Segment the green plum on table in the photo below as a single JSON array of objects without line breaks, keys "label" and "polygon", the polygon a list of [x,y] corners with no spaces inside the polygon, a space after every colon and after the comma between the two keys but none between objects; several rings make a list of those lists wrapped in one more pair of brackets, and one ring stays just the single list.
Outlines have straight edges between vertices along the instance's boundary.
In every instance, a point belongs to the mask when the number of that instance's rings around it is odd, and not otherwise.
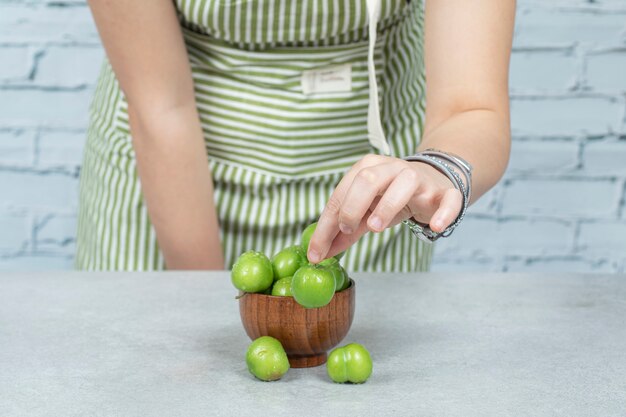
[{"label": "green plum on table", "polygon": [[370,376],[373,369],[373,365],[371,357],[369,353],[362,345],[355,343],[350,344],[334,349],[330,354],[327,361],[327,371],[329,376],[334,382],[341,383],[364,383]]},{"label": "green plum on table", "polygon": [[253,341],[248,348],[246,355],[246,363],[249,371],[257,378],[263,381],[274,381],[280,379],[290,368],[289,362],[285,351],[281,343],[275,338],[268,336],[262,336]]}]

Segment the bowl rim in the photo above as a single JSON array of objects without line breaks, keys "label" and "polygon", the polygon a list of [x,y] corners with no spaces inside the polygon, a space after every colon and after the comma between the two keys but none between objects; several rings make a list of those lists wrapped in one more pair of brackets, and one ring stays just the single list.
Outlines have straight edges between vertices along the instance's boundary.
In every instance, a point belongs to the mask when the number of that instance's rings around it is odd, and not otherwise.
[{"label": "bowl rim", "polygon": [[[257,292],[246,292],[239,290],[239,295],[236,297],[239,302],[243,297],[248,295],[269,297],[272,298],[285,299],[294,298],[291,296],[277,296],[269,294],[265,294]],[[352,278],[348,278],[350,279],[350,285],[343,290],[335,293],[335,294],[339,294],[345,292],[349,290],[353,290],[355,286],[355,282]],[[336,295],[333,295],[333,299],[334,297]],[[322,307],[317,307],[320,308]]]}]

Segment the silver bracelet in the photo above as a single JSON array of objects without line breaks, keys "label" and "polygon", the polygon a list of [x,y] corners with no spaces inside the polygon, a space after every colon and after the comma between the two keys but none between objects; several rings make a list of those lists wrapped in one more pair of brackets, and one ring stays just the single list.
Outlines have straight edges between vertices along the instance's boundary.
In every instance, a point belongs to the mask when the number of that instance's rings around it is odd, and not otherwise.
[{"label": "silver bracelet", "polygon": [[[470,200],[471,192],[471,173],[472,169],[471,165],[458,156],[435,150],[428,150],[412,156],[405,157],[404,160],[422,162],[429,164],[444,174],[453,184],[456,189],[460,190],[463,198],[461,211],[453,223],[440,233],[433,231],[428,224],[421,223],[413,220],[404,220],[403,222],[418,238],[427,242],[433,242],[442,237],[448,237],[461,221],[465,215]],[[460,176],[454,168],[458,170],[465,176],[466,183],[463,182]]]},{"label": "silver bracelet", "polygon": [[473,168],[469,163],[457,155],[451,153],[445,152],[431,148],[429,148],[419,153],[421,154],[433,156],[443,159],[447,161],[453,165],[462,173],[465,178],[465,183],[468,193],[468,200],[472,201],[471,200],[471,176]]}]

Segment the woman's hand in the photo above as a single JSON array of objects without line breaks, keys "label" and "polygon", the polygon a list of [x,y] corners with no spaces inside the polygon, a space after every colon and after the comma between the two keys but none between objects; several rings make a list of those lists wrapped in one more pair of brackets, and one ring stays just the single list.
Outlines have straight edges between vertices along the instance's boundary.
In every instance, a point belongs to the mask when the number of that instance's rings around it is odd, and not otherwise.
[{"label": "woman's hand", "polygon": [[[510,146],[508,79],[508,66],[511,47],[515,9],[515,0],[478,0],[471,2],[460,0],[445,1],[429,1],[425,9],[425,31],[426,117],[420,145],[421,149],[434,148],[460,155],[474,167],[472,178],[472,204],[501,178],[506,167]],[[310,261],[316,262],[339,253],[352,245],[368,230],[379,232],[411,216],[423,223],[428,223],[433,231],[441,232],[453,222],[461,210],[462,197],[446,176],[427,164],[374,155],[369,155],[357,163],[344,177],[330,198],[310,242],[308,256]]]},{"label": "woman's hand", "polygon": [[410,162],[391,157],[375,155],[366,155],[350,169],[337,186],[330,198],[319,220],[309,246],[308,257],[311,262],[317,262],[342,252],[356,242],[366,231],[380,232],[412,217],[419,222],[429,224],[433,231],[440,232],[446,229],[457,217],[462,207],[462,195],[445,175],[429,165],[421,162]]}]

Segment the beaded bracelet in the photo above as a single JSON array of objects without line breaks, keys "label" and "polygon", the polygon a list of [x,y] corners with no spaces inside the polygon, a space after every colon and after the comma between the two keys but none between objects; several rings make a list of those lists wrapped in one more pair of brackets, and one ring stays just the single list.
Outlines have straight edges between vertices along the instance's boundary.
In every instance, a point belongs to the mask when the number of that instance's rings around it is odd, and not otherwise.
[{"label": "beaded bracelet", "polygon": [[[433,231],[428,224],[421,223],[414,220],[404,220],[403,222],[418,238],[427,242],[433,242],[442,237],[448,237],[459,224],[465,215],[469,203],[471,192],[471,166],[463,161],[456,161],[454,156],[441,152],[445,157],[432,156],[435,153],[441,153],[439,151],[429,150],[410,156],[404,158],[404,160],[422,162],[429,164],[444,174],[453,184],[456,189],[460,190],[463,198],[461,211],[453,223],[442,232],[438,233]],[[463,182],[460,176],[454,168],[448,164],[453,163],[454,167],[461,171],[466,178],[467,187]]]},{"label": "beaded bracelet", "polygon": [[468,191],[468,200],[471,201],[471,180],[472,166],[466,161],[460,157],[456,155],[430,148],[419,153],[425,155],[434,156],[447,161],[460,171],[464,175],[465,179],[465,184]]}]

